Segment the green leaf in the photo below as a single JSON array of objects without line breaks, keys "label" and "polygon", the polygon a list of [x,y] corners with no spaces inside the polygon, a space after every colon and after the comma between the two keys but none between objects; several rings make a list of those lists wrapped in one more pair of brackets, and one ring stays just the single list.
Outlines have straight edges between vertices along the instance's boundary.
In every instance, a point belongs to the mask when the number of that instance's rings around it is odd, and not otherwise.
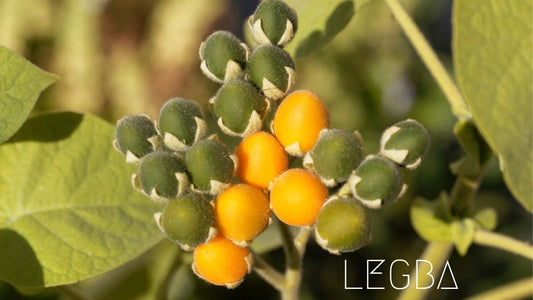
[{"label": "green leaf", "polygon": [[483,229],[491,231],[495,229],[497,224],[497,214],[495,209],[491,207],[486,207],[480,209],[476,211],[472,214],[472,219],[476,221],[480,226]]},{"label": "green leaf", "polygon": [[472,114],[473,118],[481,133],[493,150],[498,154],[506,183],[513,194],[528,211],[533,212],[532,169],[533,148],[532,144],[533,132],[531,118],[533,109],[531,104],[533,89],[532,35],[533,3],[529,0],[458,0],[454,2],[453,23],[453,48],[457,79]]},{"label": "green leaf", "polygon": [[59,78],[57,76],[43,71],[15,52],[0,45],[0,143],[4,142],[12,136],[22,125],[27,118],[34,106],[40,93]]},{"label": "green leaf", "polygon": [[415,199],[410,210],[410,215],[412,224],[415,230],[423,239],[427,241],[451,243],[453,241],[451,229],[451,223],[452,219],[447,201],[447,196],[443,193],[440,197],[433,201],[429,201],[422,198]]},{"label": "green leaf", "polygon": [[460,220],[452,222],[450,228],[452,239],[459,254],[463,256],[467,253],[468,249],[473,242],[476,228],[476,223],[472,220],[467,218],[467,219]]},{"label": "green leaf", "polygon": [[29,119],[19,131],[6,143],[0,146],[0,191],[0,278],[15,285],[29,288],[70,284],[108,271],[136,257],[162,239],[162,235],[157,228],[152,216],[159,206],[134,191],[130,184],[130,177],[135,168],[126,164],[123,157],[111,148],[114,126],[95,117],[71,113],[56,113],[42,115]]},{"label": "green leaf", "polygon": [[298,17],[298,29],[293,39],[285,49],[294,57],[303,57],[319,50],[334,38],[349,22],[357,9],[369,0],[362,1],[346,0],[286,0],[285,2],[292,8],[296,10]]}]

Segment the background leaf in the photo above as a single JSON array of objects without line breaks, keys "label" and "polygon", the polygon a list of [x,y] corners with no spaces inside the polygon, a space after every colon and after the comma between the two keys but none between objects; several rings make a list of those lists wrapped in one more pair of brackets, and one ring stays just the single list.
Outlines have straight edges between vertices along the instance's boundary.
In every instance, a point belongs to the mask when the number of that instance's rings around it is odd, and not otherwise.
[{"label": "background leaf", "polygon": [[24,122],[33,108],[38,97],[41,92],[50,85],[57,80],[57,76],[43,71],[15,52],[0,45],[0,143],[4,142],[16,132]]},{"label": "background leaf", "polygon": [[472,112],[473,118],[483,136],[494,151],[498,154],[506,183],[513,194],[528,211],[533,211],[532,170],[533,149],[532,144],[533,133],[531,120],[532,114],[533,73],[532,54],[532,35],[533,3],[528,0],[456,0],[454,4],[453,49],[458,83]]},{"label": "background leaf", "polygon": [[360,1],[348,0],[286,0],[285,2],[297,12],[298,16],[298,29],[293,39],[285,49],[295,57],[303,57],[319,50],[335,37],[348,24],[357,8],[358,8],[369,0]]},{"label": "background leaf", "polygon": [[0,147],[0,191],[0,278],[15,285],[29,288],[70,284],[108,271],[136,257],[162,239],[162,235],[156,227],[152,215],[159,206],[134,191],[129,181],[134,168],[126,164],[123,157],[111,147],[114,126],[94,117],[72,113],[56,113],[43,115],[29,119],[14,137]]},{"label": "background leaf", "polygon": [[453,241],[453,238],[451,230],[451,217],[445,193],[440,196],[440,197],[432,201],[421,198],[416,198],[413,203],[410,210],[410,216],[412,224],[416,232],[425,240],[429,242],[438,242],[449,243]]}]

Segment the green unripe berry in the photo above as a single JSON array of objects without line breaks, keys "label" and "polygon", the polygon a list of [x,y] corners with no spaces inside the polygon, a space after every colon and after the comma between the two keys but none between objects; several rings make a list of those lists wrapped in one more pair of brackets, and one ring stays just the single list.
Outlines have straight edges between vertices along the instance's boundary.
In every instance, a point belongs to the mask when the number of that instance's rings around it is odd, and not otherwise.
[{"label": "green unripe berry", "polygon": [[280,46],[284,46],[291,41],[297,29],[298,24],[296,12],[281,0],[264,0],[257,8],[255,12],[248,21],[254,39],[260,44],[271,44]]},{"label": "green unripe berry", "polygon": [[129,115],[117,121],[117,124],[115,130],[115,139],[113,144],[118,151],[125,155],[128,162],[137,162],[141,158],[154,150],[154,144],[157,139],[157,132],[153,123],[147,115]]},{"label": "green unripe berry", "polygon": [[378,208],[384,205],[392,202],[398,198],[403,194],[404,187],[401,173],[397,165],[386,158],[379,156],[369,156],[362,162],[348,180],[348,184],[354,197],[358,199],[370,208]]},{"label": "green unripe berry", "polygon": [[176,198],[169,201],[164,208],[160,216],[156,216],[156,220],[161,229],[170,240],[179,245],[186,251],[191,251],[197,246],[206,243],[216,235],[215,222],[215,216],[214,209],[210,202],[202,195],[195,193],[188,193],[180,195]]},{"label": "green unripe berry", "polygon": [[224,132],[231,135],[246,136],[255,132],[261,128],[262,122],[262,118],[267,107],[268,102],[265,100],[265,96],[261,94],[257,88],[247,81],[239,80],[234,80],[226,83],[219,89],[216,95],[212,100],[214,103],[214,113],[218,120],[218,124]]},{"label": "green unripe berry", "polygon": [[140,186],[145,193],[150,196],[153,200],[163,202],[168,199],[176,197],[183,189],[187,182],[186,170],[184,162],[176,156],[166,152],[154,152],[147,155],[141,160],[137,177]]},{"label": "green unripe berry", "polygon": [[206,126],[200,106],[197,102],[180,98],[174,98],[167,101],[163,106],[160,111],[158,122],[159,131],[163,138],[165,145],[169,148],[176,151],[184,151],[195,142],[205,137],[206,131]]},{"label": "green unripe berry", "polygon": [[192,183],[196,189],[209,192],[212,194],[217,194],[226,188],[234,174],[236,164],[225,147],[217,141],[210,139],[206,139],[196,143],[187,150],[185,159],[187,169],[192,178]]},{"label": "green unripe berry", "polygon": [[320,133],[317,141],[311,151],[307,153],[304,159],[304,166],[314,170],[321,178],[324,183],[329,186],[333,186],[340,182],[346,181],[350,175],[357,167],[360,163],[362,159],[362,148],[361,141],[356,135],[344,130],[338,129],[323,129]]},{"label": "green unripe berry", "polygon": [[400,165],[409,169],[415,169],[420,164],[423,157],[429,148],[430,140],[427,130],[423,125],[416,121],[411,119],[399,122],[385,130],[381,139],[381,146],[380,155],[384,156]]},{"label": "green unripe berry", "polygon": [[342,252],[349,252],[354,251],[368,244],[371,238],[370,221],[370,216],[367,208],[361,204],[358,200],[350,197],[342,197],[340,198],[331,198],[322,208],[317,220],[315,231],[315,236],[318,244],[323,248],[333,254],[339,254]]},{"label": "green unripe berry", "polygon": [[216,31],[209,36],[201,45],[199,50],[199,54],[201,61],[201,69],[206,76],[216,82],[220,83],[240,77],[245,69],[249,53],[247,46],[239,40],[236,36],[229,32],[225,31]]},{"label": "green unripe berry", "polygon": [[290,55],[285,51],[278,47],[270,45],[263,45],[255,49],[251,55],[248,67],[249,76],[251,81],[260,88],[263,93],[268,97],[272,99],[279,99],[285,96],[285,95],[293,86],[295,79],[294,63]]}]

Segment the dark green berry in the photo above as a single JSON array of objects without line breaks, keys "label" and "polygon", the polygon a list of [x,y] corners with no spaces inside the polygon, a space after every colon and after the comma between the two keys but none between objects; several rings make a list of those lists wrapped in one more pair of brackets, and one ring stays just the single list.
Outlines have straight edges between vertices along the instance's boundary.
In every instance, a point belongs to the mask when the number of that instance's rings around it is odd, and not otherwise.
[{"label": "dark green berry", "polygon": [[233,135],[246,136],[259,130],[262,124],[262,117],[267,106],[266,98],[251,83],[241,80],[235,80],[225,83],[219,90],[213,99],[214,103],[214,112],[218,120],[220,126],[224,132]]},{"label": "dark green berry", "polygon": [[123,118],[118,121],[115,130],[115,138],[114,145],[117,150],[126,156],[126,160],[129,162],[137,162],[141,158],[154,150],[154,144],[157,138],[157,132],[153,123],[147,115],[130,115]]},{"label": "dark green berry", "polygon": [[362,159],[362,147],[360,139],[353,134],[347,131],[339,129],[325,129],[320,132],[319,137],[312,150],[308,153],[304,159],[304,165],[314,170],[328,186],[333,186],[338,183],[346,181],[350,175],[357,167],[360,163]]},{"label": "dark green berry", "polygon": [[362,162],[350,177],[348,182],[353,195],[355,197],[371,208],[378,208],[395,200],[399,197],[404,187],[401,173],[397,165],[388,159],[380,156],[369,156]]},{"label": "dark green berry", "polygon": [[264,0],[257,8],[253,16],[251,16],[248,22],[254,39],[260,44],[271,44],[281,46],[285,45],[292,40],[298,25],[296,12],[281,0]]},{"label": "dark green berry", "polygon": [[206,76],[216,82],[220,83],[240,77],[244,69],[245,69],[249,51],[246,45],[230,32],[224,31],[217,31],[213,33],[201,44],[199,52],[201,63],[201,69]]},{"label": "dark green berry", "polygon": [[285,96],[288,91],[292,88],[295,80],[294,62],[288,53],[282,49],[278,47],[270,45],[264,45],[255,49],[251,55],[250,58],[248,69],[250,79],[255,85],[259,87],[266,96],[272,99],[279,99]]},{"label": "dark green berry", "polygon": [[334,254],[339,254],[342,252],[349,252],[354,251],[366,245],[370,241],[371,235],[370,225],[371,225],[368,209],[357,200],[351,197],[342,197],[340,198],[332,198],[323,206],[317,220],[315,231],[315,236],[318,244],[326,250]]},{"label": "dark green berry", "polygon": [[141,161],[137,178],[141,188],[147,194],[154,200],[159,201],[164,201],[175,197],[186,184],[187,178],[185,174],[186,169],[185,164],[181,159],[172,154],[165,152],[154,152],[145,156]]},{"label": "dark green berry", "polygon": [[195,193],[189,193],[180,195],[176,198],[169,201],[165,207],[158,222],[163,231],[170,240],[179,245],[184,249],[188,251],[193,250],[195,247],[205,243],[216,235],[215,222],[215,216],[214,209],[210,202],[202,195]]},{"label": "dark green berry", "polygon": [[410,169],[414,169],[420,164],[421,160],[429,148],[430,140],[427,130],[423,125],[416,121],[411,119],[399,122],[385,130],[381,139],[381,146],[380,155],[384,156],[400,165]]},{"label": "dark green berry", "polygon": [[164,142],[166,146],[173,150],[180,151],[186,150],[191,145],[204,137],[206,132],[206,126],[201,109],[197,102],[180,98],[174,98],[167,101],[163,106],[160,111],[158,122],[159,131],[163,137]]},{"label": "dark green berry", "polygon": [[206,139],[196,143],[188,149],[185,160],[187,169],[192,178],[192,182],[196,189],[209,192],[213,194],[217,194],[225,189],[233,176],[236,167],[234,162],[227,149],[217,141],[212,139]]}]

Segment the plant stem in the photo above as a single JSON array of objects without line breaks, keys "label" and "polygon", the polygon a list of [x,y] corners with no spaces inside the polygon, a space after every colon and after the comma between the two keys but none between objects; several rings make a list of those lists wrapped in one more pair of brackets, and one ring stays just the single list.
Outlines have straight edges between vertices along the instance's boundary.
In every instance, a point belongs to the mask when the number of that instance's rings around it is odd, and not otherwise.
[{"label": "plant stem", "polygon": [[522,256],[531,260],[533,260],[533,247],[525,242],[519,241],[515,239],[502,234],[497,233],[481,229],[477,229],[474,238],[474,243],[481,245],[497,248],[503,250]]},{"label": "plant stem", "polygon": [[91,298],[85,295],[84,295],[78,290],[71,286],[65,285],[61,285],[63,286],[56,286],[55,289],[60,293],[66,296],[71,299],[76,300],[90,300]]},{"label": "plant stem", "polygon": [[[432,272],[438,274],[443,268],[453,248],[452,244],[431,242],[432,243],[428,243],[423,253],[419,259],[430,261],[433,267]],[[418,273],[424,275],[419,277],[417,273],[417,267],[411,272],[410,278],[416,278],[416,284],[410,284],[406,289],[402,291],[398,298],[402,300],[408,300],[423,299],[430,290],[431,289],[418,289],[417,287],[426,287],[431,285],[429,281],[430,277],[426,275],[424,271]]]},{"label": "plant stem", "polygon": [[484,174],[484,165],[476,175],[472,176],[459,175],[456,179],[449,198],[450,200],[450,206],[453,214],[457,216],[463,217],[471,210],[474,198],[477,193],[478,189],[481,184],[482,179]]},{"label": "plant stem", "polygon": [[463,98],[458,89],[433,50],[417,26],[405,10],[398,0],[385,0],[390,9],[403,31],[438,84],[445,95],[455,116],[460,119],[466,118],[470,118],[470,114]]},{"label": "plant stem", "polygon": [[533,295],[533,278],[528,278],[519,280],[487,291],[467,299],[471,300],[479,300],[502,299],[518,299],[527,298]]},{"label": "plant stem", "polygon": [[276,289],[281,292],[283,291],[285,284],[285,279],[283,275],[273,268],[270,264],[263,260],[261,256],[254,252],[252,252],[253,257],[254,261],[254,271],[261,277]]},{"label": "plant stem", "polygon": [[294,300],[298,299],[299,286],[301,281],[301,257],[299,252],[296,246],[289,228],[284,222],[278,221],[278,227],[280,231],[282,238],[283,242],[286,261],[285,282],[285,287],[282,291],[282,296],[281,294],[283,300]]}]

